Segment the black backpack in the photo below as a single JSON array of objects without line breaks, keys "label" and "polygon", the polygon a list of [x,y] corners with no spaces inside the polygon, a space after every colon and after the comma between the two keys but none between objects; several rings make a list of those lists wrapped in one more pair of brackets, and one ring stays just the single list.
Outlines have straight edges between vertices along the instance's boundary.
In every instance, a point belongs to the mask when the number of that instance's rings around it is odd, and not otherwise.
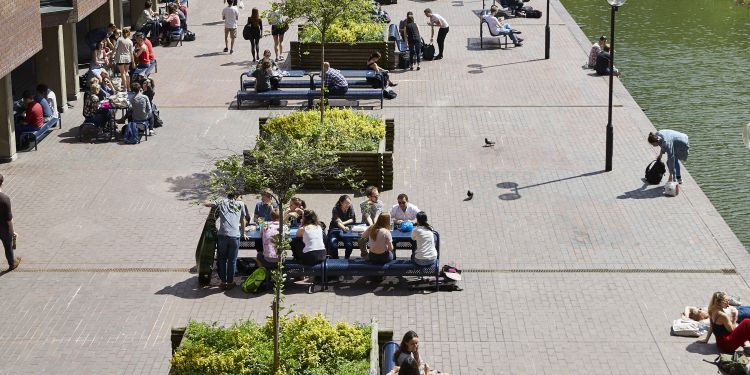
[{"label": "black backpack", "polygon": [[648,165],[645,171],[645,179],[648,183],[653,185],[660,184],[664,174],[665,174],[666,170],[665,164],[659,160],[654,160]]},{"label": "black backpack", "polygon": [[423,43],[422,52],[422,59],[428,61],[430,61],[434,59],[435,53],[435,48],[433,44],[429,44],[425,45]]},{"label": "black backpack", "polygon": [[540,18],[542,17],[542,13],[540,10],[536,10],[532,9],[525,12],[526,19],[527,18]]},{"label": "black backpack", "polygon": [[187,30],[186,29],[185,34],[183,40],[186,41],[195,41],[196,37],[195,33]]},{"label": "black backpack", "polygon": [[248,24],[244,26],[242,34],[244,40],[250,40],[252,33],[251,28],[252,28],[251,24],[248,23]]}]

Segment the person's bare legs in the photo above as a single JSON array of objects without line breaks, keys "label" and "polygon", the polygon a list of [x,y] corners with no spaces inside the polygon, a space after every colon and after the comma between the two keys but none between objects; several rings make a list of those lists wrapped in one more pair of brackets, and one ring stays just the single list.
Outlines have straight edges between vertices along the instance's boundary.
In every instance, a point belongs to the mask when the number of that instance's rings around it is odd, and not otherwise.
[{"label": "person's bare legs", "polygon": [[282,59],[283,57],[283,48],[284,34],[280,34],[278,40],[279,38],[279,44],[278,42],[279,48],[279,55]]},{"label": "person's bare legs", "polygon": [[234,52],[233,51],[234,43],[235,43],[235,39],[236,38],[232,37],[231,38],[230,53]]},{"label": "person's bare legs", "polygon": [[274,48],[275,58],[277,61],[279,58],[279,46],[280,44],[279,39],[279,35],[273,35],[274,44]]},{"label": "person's bare legs", "polygon": [[122,88],[126,91],[128,90],[129,84],[129,80],[128,65],[126,64],[118,64],[118,66],[122,82]]},{"label": "person's bare legs", "polygon": [[226,28],[225,29],[225,33],[224,31],[225,37],[225,47],[224,52],[228,52],[229,42],[228,42],[230,30]]}]

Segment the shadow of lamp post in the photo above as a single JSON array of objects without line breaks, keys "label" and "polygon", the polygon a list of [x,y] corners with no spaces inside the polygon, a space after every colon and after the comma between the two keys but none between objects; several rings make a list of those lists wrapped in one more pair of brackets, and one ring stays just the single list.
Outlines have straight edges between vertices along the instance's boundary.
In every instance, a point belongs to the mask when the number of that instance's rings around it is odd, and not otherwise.
[{"label": "shadow of lamp post", "polygon": [[610,49],[609,74],[608,118],[608,121],[606,129],[606,152],[605,171],[612,171],[613,146],[613,127],[612,123],[613,91],[614,66],[615,46],[615,13],[620,6],[624,5],[627,0],[607,0],[611,7]]}]

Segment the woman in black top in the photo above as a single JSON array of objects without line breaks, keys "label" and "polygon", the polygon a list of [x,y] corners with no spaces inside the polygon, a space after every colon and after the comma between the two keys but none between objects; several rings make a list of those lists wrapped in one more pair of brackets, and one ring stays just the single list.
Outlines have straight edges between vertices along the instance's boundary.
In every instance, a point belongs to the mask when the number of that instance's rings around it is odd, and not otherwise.
[{"label": "woman in black top", "polygon": [[252,76],[256,78],[255,84],[255,88],[256,92],[263,92],[268,91],[273,89],[271,85],[271,77],[273,76],[273,72],[269,61],[263,61],[261,68],[253,72]]},{"label": "woman in black top", "polygon": [[342,234],[351,230],[348,226],[356,222],[355,212],[351,203],[351,198],[347,195],[342,195],[332,210],[332,218],[329,227],[328,240],[329,238],[329,253],[332,259],[338,259],[338,242],[343,240],[345,248],[345,258],[348,260],[352,252],[353,246],[351,241],[341,239]]},{"label": "woman in black top", "polygon": [[410,70],[414,70],[414,62],[416,57],[417,70],[420,70],[421,55],[420,51],[421,43],[421,38],[418,26],[414,19],[413,15],[407,15],[406,34],[406,42],[409,49],[410,57]]},{"label": "woman in black top", "polygon": [[393,82],[389,79],[388,71],[379,67],[377,63],[381,59],[381,55],[378,51],[374,51],[371,55],[367,62],[367,69],[376,71],[380,73],[382,77],[382,82],[385,82],[387,86],[396,86],[397,84]]},{"label": "woman in black top", "polygon": [[[243,32],[243,36],[249,40],[251,44],[251,49],[253,57],[253,62],[260,59],[259,46],[259,41],[262,35],[262,31],[263,25],[257,7],[252,9],[251,17],[248,18],[248,23]],[[247,35],[244,35],[246,31],[247,31]]]}]

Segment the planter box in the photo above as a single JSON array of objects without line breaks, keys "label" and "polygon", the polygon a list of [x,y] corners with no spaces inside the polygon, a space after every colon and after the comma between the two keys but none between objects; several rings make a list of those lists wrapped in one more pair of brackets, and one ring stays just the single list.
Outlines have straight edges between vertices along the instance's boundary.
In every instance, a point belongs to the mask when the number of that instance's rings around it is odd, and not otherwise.
[{"label": "planter box", "polygon": [[[358,170],[362,172],[361,178],[366,180],[366,185],[372,185],[378,187],[380,191],[393,190],[393,159],[394,123],[393,119],[385,119],[386,133],[385,137],[381,140],[378,151],[374,152],[364,151],[343,152],[341,151],[334,153],[339,156],[339,162],[344,168],[349,167]],[[329,179],[325,181],[315,180],[304,181],[304,190],[346,190],[350,189],[344,180],[333,179]],[[259,118],[259,132],[262,136],[264,132],[263,126],[266,122],[268,118]],[[245,163],[252,162],[247,155],[249,151],[245,151],[244,156]]]},{"label": "planter box", "polygon": [[[381,353],[381,349],[387,338],[393,336],[393,331],[379,331],[377,321],[373,318],[370,323],[371,327],[371,348],[368,356],[370,363],[370,374],[380,374]],[[186,333],[186,327],[172,327],[171,332],[172,356],[181,344],[183,338]]]},{"label": "planter box", "polygon": [[[366,69],[366,63],[372,52],[377,51],[381,53],[382,57],[379,65],[385,69],[395,69],[397,66],[397,55],[394,41],[380,41],[376,42],[360,42],[351,44],[338,42],[330,42],[326,43],[325,54],[325,58],[331,65],[334,69]],[[302,43],[294,40],[290,44],[290,51],[291,69],[298,69],[319,71],[321,67],[322,43]],[[299,25],[299,32],[301,33],[303,25]]]},{"label": "planter box", "polygon": [[397,0],[377,0],[378,3],[382,5],[397,4]]}]

